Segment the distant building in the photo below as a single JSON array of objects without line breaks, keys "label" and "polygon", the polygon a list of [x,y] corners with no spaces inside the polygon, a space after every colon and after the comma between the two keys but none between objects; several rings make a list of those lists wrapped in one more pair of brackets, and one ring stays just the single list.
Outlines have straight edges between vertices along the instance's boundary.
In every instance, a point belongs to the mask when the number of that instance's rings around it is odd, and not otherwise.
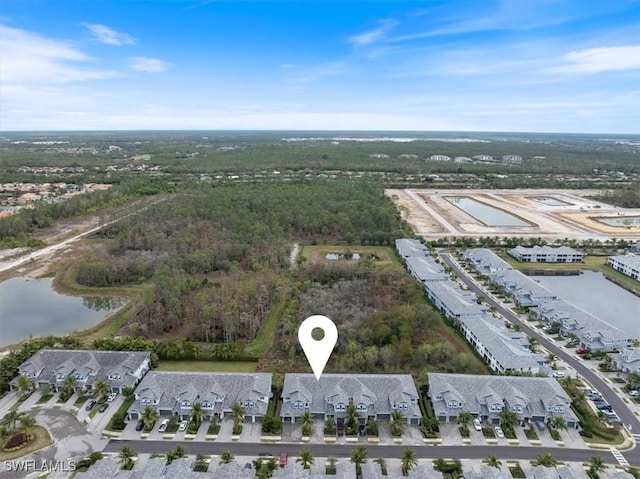
[{"label": "distant building", "polygon": [[456,157],[453,159],[454,163],[471,163],[473,160],[470,158],[466,157],[462,157],[458,156],[460,157]]},{"label": "distant building", "polygon": [[518,155],[503,155],[501,159],[503,164],[521,164],[522,162],[522,157]]},{"label": "distant building", "polygon": [[518,246],[508,251],[507,253],[521,262],[536,262],[559,263],[565,263],[580,262],[583,260],[584,254],[572,248],[564,246],[559,247],[541,246],[528,247]]},{"label": "distant building", "polygon": [[446,155],[441,155],[437,154],[435,155],[431,155],[430,158],[431,161],[451,161],[451,157],[450,157]]},{"label": "distant building", "polygon": [[607,261],[607,264],[616,270],[632,278],[640,281],[640,255],[634,254],[625,254],[627,255],[610,256]]},{"label": "distant building", "polygon": [[493,162],[494,160],[492,156],[490,155],[474,155],[472,158],[477,161],[480,162]]}]

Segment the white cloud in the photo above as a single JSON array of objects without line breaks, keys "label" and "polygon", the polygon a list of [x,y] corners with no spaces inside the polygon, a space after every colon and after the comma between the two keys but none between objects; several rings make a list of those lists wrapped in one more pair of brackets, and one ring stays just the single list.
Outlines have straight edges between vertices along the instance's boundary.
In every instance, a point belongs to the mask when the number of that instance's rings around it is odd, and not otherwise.
[{"label": "white cloud", "polygon": [[153,58],[145,57],[132,57],[130,60],[130,68],[135,71],[151,73],[159,73],[164,72],[170,67],[170,63],[166,62],[162,60]]},{"label": "white cloud", "polygon": [[102,24],[96,24],[84,23],[83,26],[89,30],[95,40],[101,43],[109,45],[120,46],[135,43],[135,39],[130,35],[126,33],[118,32]]},{"label": "white cloud", "polygon": [[389,31],[395,27],[399,23],[397,20],[389,19],[379,20],[380,25],[378,28],[352,36],[347,40],[357,46],[365,46],[384,39]]},{"label": "white cloud", "polygon": [[593,48],[578,50],[567,53],[564,57],[566,64],[551,68],[551,71],[574,73],[597,73],[610,71],[633,70],[640,69],[640,45]]},{"label": "white cloud", "polygon": [[20,84],[24,85],[35,84],[47,84],[66,83],[111,78],[121,75],[116,71],[93,68],[91,64],[94,60],[67,41],[49,38],[24,30],[0,25],[0,70],[2,74],[2,81],[3,85]]}]

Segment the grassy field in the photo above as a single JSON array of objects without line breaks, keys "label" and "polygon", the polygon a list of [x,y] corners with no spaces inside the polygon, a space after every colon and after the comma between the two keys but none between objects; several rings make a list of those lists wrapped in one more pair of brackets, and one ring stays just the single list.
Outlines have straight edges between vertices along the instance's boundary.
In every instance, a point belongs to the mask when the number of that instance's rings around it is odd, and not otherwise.
[{"label": "grassy field", "polygon": [[521,263],[502,251],[496,253],[516,269],[521,270],[533,269],[546,270],[589,270],[601,272],[620,282],[626,286],[640,293],[640,282],[629,277],[615,270],[606,264],[607,256],[586,256],[583,263]]},{"label": "grassy field", "polygon": [[256,368],[256,363],[248,361],[161,361],[157,369],[159,371],[174,371],[197,372],[230,372],[241,373],[254,372]]},{"label": "grassy field", "polygon": [[[402,267],[402,265],[393,248],[384,246],[370,246],[348,245],[305,245],[301,247],[301,255],[308,261],[330,261],[323,258],[326,253],[343,254],[347,252],[365,254],[374,254],[378,259],[377,264],[386,264],[391,263]],[[344,261],[352,261],[350,260],[341,260]]]}]

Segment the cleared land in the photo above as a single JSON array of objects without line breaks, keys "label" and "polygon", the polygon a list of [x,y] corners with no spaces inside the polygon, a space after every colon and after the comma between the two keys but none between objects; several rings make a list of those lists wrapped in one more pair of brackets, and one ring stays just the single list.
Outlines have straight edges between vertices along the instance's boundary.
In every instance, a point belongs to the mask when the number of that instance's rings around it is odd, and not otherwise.
[{"label": "cleared land", "polygon": [[174,371],[197,372],[227,372],[242,373],[255,372],[257,363],[249,361],[174,361],[162,360],[156,370],[161,371]]},{"label": "cleared land", "polygon": [[[640,226],[608,226],[600,221],[604,218],[630,218],[640,216],[640,209],[623,209],[585,198],[598,192],[593,190],[518,189],[514,190],[476,190],[468,189],[448,190],[388,189],[384,193],[393,200],[416,233],[429,239],[450,236],[478,237],[483,236],[516,237],[539,237],[547,239],[600,239],[623,238],[631,240],[640,240]],[[525,222],[527,226],[490,226],[448,201],[448,197],[467,197],[503,213],[507,213]]]}]

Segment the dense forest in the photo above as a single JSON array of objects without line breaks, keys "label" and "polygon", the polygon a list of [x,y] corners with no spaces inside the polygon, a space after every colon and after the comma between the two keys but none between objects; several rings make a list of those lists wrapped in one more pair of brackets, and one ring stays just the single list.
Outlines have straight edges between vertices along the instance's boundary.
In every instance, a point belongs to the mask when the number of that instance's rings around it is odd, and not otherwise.
[{"label": "dense forest", "polygon": [[624,208],[640,208],[640,184],[634,184],[627,188],[616,190],[608,190],[604,191],[600,194],[592,196],[593,199]]}]

